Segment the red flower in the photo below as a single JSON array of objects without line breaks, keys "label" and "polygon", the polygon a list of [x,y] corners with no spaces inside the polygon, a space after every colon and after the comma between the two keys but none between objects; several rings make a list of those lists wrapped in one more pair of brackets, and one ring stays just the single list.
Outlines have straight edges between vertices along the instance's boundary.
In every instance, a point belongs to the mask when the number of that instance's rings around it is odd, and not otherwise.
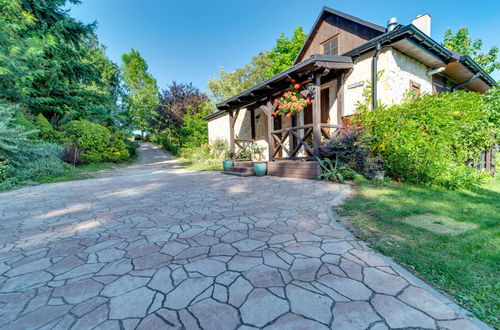
[{"label": "red flower", "polygon": [[295,89],[299,89],[301,85],[298,83],[297,82],[294,86]]},{"label": "red flower", "polygon": [[276,112],[274,110],[272,113],[272,116],[275,116],[276,114]]},{"label": "red flower", "polygon": [[301,104],[299,104],[299,110],[303,110],[303,105]]},{"label": "red flower", "polygon": [[291,116],[290,112],[289,114],[288,112],[286,115],[287,118],[290,118]]},{"label": "red flower", "polygon": [[278,100],[277,98],[275,99],[274,100],[275,103],[279,101]]},{"label": "red flower", "polygon": [[283,106],[281,105],[283,104],[279,104],[278,107],[279,110],[281,110]]},{"label": "red flower", "polygon": [[290,91],[288,91],[287,94],[290,95],[293,93]]},{"label": "red flower", "polygon": [[287,92],[284,92],[283,95],[283,97],[286,97],[288,95]]},{"label": "red flower", "polygon": [[297,97],[295,95],[293,96],[292,97],[292,101],[297,101]]},{"label": "red flower", "polygon": [[291,82],[294,83],[297,81],[295,79],[291,79]]},{"label": "red flower", "polygon": [[290,104],[286,104],[286,109],[289,110],[290,108]]},{"label": "red flower", "polygon": [[307,104],[311,104],[312,102],[310,98],[307,98],[306,101]]}]

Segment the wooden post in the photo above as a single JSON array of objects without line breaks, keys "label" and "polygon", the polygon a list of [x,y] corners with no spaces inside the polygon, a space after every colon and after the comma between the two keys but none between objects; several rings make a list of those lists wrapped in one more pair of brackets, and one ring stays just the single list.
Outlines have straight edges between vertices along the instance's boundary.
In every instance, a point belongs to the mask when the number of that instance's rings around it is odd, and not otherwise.
[{"label": "wooden post", "polygon": [[313,157],[320,157],[319,150],[321,134],[321,79],[319,75],[315,79],[315,86],[314,97],[312,107],[313,139]]},{"label": "wooden post", "polygon": [[265,106],[263,106],[264,111],[267,117],[267,122],[268,138],[267,136],[268,144],[268,151],[269,161],[273,161],[274,159],[274,142],[272,134],[272,132],[274,129],[274,120],[272,114],[272,105],[269,101]]},{"label": "wooden post", "polygon": [[337,78],[337,93],[336,97],[337,103],[337,125],[339,126],[343,126],[342,123],[342,118],[344,114],[344,73],[340,73]]},{"label": "wooden post", "polygon": [[251,139],[255,140],[256,138],[256,129],[255,114],[255,110],[253,107],[251,110],[250,108],[251,124]]},{"label": "wooden post", "polygon": [[229,112],[229,122],[230,128],[229,126],[230,132],[230,151],[233,162],[235,159],[235,149],[234,132],[235,120],[234,115],[234,111],[232,110],[230,111]]}]

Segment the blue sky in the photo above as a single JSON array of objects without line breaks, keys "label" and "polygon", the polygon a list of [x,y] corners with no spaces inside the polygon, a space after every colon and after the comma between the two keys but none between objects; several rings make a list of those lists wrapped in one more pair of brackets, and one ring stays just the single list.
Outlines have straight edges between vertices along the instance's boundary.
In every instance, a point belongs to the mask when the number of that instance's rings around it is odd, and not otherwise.
[{"label": "blue sky", "polygon": [[[446,28],[457,29],[461,26],[468,27],[473,38],[481,37],[487,49],[494,45],[500,46],[500,1],[488,0],[475,1],[400,1],[379,0],[375,1],[360,1],[288,0],[284,1],[268,0],[214,0],[208,1],[138,0],[83,0],[82,4],[70,7],[72,16],[89,23],[97,20],[99,40],[108,47],[108,54],[113,61],[121,64],[120,56],[132,47],[139,51],[148,63],[150,72],[155,76],[161,89],[165,88],[171,81],[191,82],[205,92],[208,78],[216,74],[222,65],[227,71],[243,65],[261,50],[271,49],[281,32],[290,35],[296,27],[303,26],[306,33],[310,30],[322,7],[327,6],[384,26],[388,18],[395,16],[401,24],[409,24],[414,16],[428,12],[432,17],[432,37],[440,42]],[[491,76],[500,81],[500,71]]]}]

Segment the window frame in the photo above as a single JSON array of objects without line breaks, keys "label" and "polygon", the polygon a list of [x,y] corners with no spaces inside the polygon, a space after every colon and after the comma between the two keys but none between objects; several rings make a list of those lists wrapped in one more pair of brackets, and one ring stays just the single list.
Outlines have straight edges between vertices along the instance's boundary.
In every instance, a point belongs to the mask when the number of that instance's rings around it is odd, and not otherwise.
[{"label": "window frame", "polygon": [[416,96],[419,97],[420,97],[421,93],[421,84],[418,83],[414,81],[410,80],[409,83],[409,87],[411,91],[415,91]]},{"label": "window frame", "polygon": [[331,56],[339,56],[341,52],[340,51],[339,34],[337,34],[327,39],[320,44],[320,53],[323,55],[332,55],[330,54],[325,54],[324,48],[325,44],[336,39],[337,41],[337,54]]}]

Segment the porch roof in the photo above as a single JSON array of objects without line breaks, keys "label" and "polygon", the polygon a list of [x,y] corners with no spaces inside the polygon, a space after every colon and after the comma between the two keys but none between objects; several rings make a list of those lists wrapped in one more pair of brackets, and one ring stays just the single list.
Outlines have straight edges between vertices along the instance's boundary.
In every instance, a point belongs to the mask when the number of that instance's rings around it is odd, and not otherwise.
[{"label": "porch roof", "polygon": [[280,92],[288,87],[290,83],[290,77],[301,81],[308,74],[321,69],[342,70],[353,68],[353,63],[351,57],[347,56],[312,55],[309,59],[293,66],[286,70],[228,99],[221,103],[215,106],[222,111],[227,111],[248,106],[264,98]]}]

